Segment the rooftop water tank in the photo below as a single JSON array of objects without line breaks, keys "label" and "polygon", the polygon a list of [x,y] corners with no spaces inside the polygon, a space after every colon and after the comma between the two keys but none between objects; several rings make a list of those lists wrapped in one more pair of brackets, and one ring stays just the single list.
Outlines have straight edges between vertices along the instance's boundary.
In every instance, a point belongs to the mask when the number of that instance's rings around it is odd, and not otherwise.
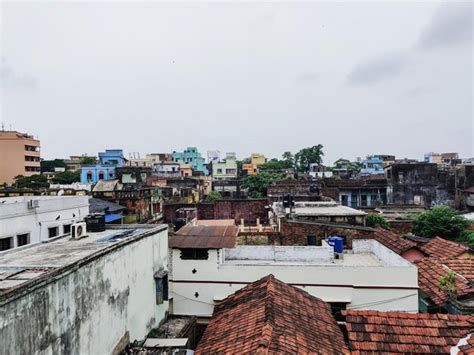
[{"label": "rooftop water tank", "polygon": [[335,253],[343,253],[343,246],[344,240],[342,237],[336,236],[331,236],[327,239],[329,246],[330,244],[333,248]]}]

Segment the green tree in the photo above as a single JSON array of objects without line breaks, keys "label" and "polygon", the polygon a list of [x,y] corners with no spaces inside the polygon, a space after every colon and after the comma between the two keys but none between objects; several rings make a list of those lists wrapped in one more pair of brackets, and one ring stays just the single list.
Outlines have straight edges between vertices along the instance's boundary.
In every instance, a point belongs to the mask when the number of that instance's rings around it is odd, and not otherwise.
[{"label": "green tree", "polygon": [[60,172],[56,174],[56,175],[53,179],[53,183],[60,184],[71,184],[75,182],[80,182],[80,171],[63,171],[65,172]]},{"label": "green tree", "polygon": [[94,157],[84,156],[80,158],[80,164],[83,165],[95,165],[97,163],[97,159]]},{"label": "green tree", "polygon": [[340,169],[347,169],[355,171],[360,171],[362,164],[358,162],[351,162],[350,160],[342,158],[341,158],[334,162],[334,164],[333,168]]},{"label": "green tree", "polygon": [[310,164],[322,164],[322,156],[324,155],[323,150],[323,145],[319,144],[314,146],[306,148],[301,149],[295,156],[295,162],[297,167],[300,172],[308,172],[310,168]]},{"label": "green tree", "polygon": [[260,172],[254,175],[246,177],[242,185],[243,188],[249,188],[249,196],[253,198],[261,198],[267,196],[267,189],[272,183],[276,181],[280,181],[286,179],[286,177],[284,174],[274,173]]},{"label": "green tree", "polygon": [[382,216],[377,215],[373,214],[369,214],[366,218],[366,225],[373,228],[380,227],[387,230],[391,230],[390,226],[387,220]]},{"label": "green tree", "polygon": [[52,160],[45,160],[41,161],[40,165],[41,167],[41,172],[54,172],[55,168],[59,167],[61,168],[65,168],[66,166],[64,160],[60,159],[56,159]]},{"label": "green tree", "polygon": [[474,245],[474,230],[465,230],[460,233],[459,237],[457,237],[455,241],[459,243],[463,243],[469,245]]},{"label": "green tree", "polygon": [[14,185],[16,188],[33,189],[37,189],[48,188],[49,186],[46,176],[40,175],[36,174],[38,175],[34,175],[26,177],[21,175],[15,177],[15,181]]},{"label": "green tree", "polygon": [[222,199],[222,196],[220,192],[216,191],[211,191],[206,197],[206,201],[211,202]]},{"label": "green tree", "polygon": [[286,164],[288,168],[293,168],[295,164],[295,159],[293,155],[290,151],[285,151],[282,156],[283,160]]},{"label": "green tree", "polygon": [[287,169],[291,167],[287,162],[283,160],[279,160],[275,158],[273,158],[260,166],[260,170],[267,170],[282,171]]},{"label": "green tree", "polygon": [[470,224],[470,222],[460,215],[457,215],[455,211],[447,206],[434,206],[432,209],[421,214],[416,217],[413,222],[412,229],[413,233],[420,236],[430,238],[440,236],[452,240],[458,238],[461,234]]}]

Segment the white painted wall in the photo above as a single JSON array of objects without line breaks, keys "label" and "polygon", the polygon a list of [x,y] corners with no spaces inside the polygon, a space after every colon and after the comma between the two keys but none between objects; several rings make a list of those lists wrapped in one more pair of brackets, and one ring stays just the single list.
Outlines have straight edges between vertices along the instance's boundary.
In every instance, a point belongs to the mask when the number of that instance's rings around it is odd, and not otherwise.
[{"label": "white painted wall", "polygon": [[[30,244],[48,240],[48,228],[59,226],[59,235],[63,235],[63,226],[66,224],[72,224],[76,222],[81,221],[89,214],[89,196],[23,196],[19,197],[0,198],[0,239],[4,238],[13,237],[14,243],[14,247],[18,247],[16,235],[30,233]],[[28,208],[28,201],[37,199],[39,206],[36,208]]]},{"label": "white painted wall", "polygon": [[168,241],[167,228],[125,245],[77,268],[64,273],[49,283],[17,297],[5,304],[0,301],[0,354],[109,354],[128,330],[131,341],[145,338],[149,331],[163,320],[168,309],[168,301],[156,306],[156,297],[154,273],[167,267]]},{"label": "white painted wall", "polygon": [[[172,249],[173,279],[172,285],[173,295],[173,312],[178,315],[212,316],[214,302],[224,298],[249,283],[257,280],[271,273],[284,282],[297,285],[311,294],[328,302],[348,302],[348,308],[388,311],[399,311],[416,312],[418,308],[418,280],[416,267],[396,255],[391,255],[391,251],[376,241],[358,244],[359,240],[353,240],[357,250],[367,252],[371,250],[377,256],[388,258],[380,266],[351,266],[338,264],[322,265],[307,263],[303,260],[296,262],[282,259],[276,263],[269,262],[240,264],[235,260],[224,261],[228,256],[251,255],[264,259],[270,255],[264,246],[264,253],[260,253],[260,249],[255,246],[233,251],[225,250],[209,250],[209,260],[180,260],[180,250]],[[295,247],[288,247],[293,254]],[[296,257],[302,258],[297,252]],[[199,297],[194,297],[197,291]],[[223,251],[226,256],[222,256]],[[251,253],[250,248],[254,249]]]}]

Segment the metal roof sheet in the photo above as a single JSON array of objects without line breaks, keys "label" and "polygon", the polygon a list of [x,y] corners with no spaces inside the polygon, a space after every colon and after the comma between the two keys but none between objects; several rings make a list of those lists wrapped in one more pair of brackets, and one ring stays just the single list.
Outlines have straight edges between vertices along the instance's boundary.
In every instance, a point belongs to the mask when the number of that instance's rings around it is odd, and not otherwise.
[{"label": "metal roof sheet", "polygon": [[169,244],[171,248],[183,248],[206,249],[234,248],[236,244],[236,237],[238,233],[238,227],[234,225],[200,226],[187,225],[179,230],[175,235],[170,238]]}]

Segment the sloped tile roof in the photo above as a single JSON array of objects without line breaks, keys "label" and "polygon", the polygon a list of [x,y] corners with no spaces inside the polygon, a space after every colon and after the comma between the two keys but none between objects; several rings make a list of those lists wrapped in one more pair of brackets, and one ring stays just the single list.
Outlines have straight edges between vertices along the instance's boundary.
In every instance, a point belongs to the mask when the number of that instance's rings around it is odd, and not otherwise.
[{"label": "sloped tile roof", "polygon": [[434,314],[414,314],[397,312],[360,311],[352,310],[341,311],[346,317],[346,323],[350,347],[353,354],[375,354],[426,353],[449,354],[451,347],[457,345],[460,339],[472,332],[474,325],[472,316],[462,315]]},{"label": "sloped tile roof", "polygon": [[469,247],[462,244],[447,240],[443,238],[439,237],[435,237],[430,241],[421,246],[420,249],[426,253],[431,257],[444,258],[456,257],[464,253],[469,251]]},{"label": "sloped tile roof", "polygon": [[233,353],[237,354],[248,353],[304,353],[347,354],[348,350],[344,341],[343,335],[332,315],[328,304],[302,290],[279,281],[272,275],[268,275],[236,292],[217,304],[214,309],[214,313],[196,350],[196,354]]},{"label": "sloped tile roof", "polygon": [[[451,269],[444,265],[439,260],[432,258],[426,258],[417,262],[416,265],[418,269],[418,281],[420,289],[429,297],[434,304],[439,305],[445,303],[448,299],[447,295],[439,286],[440,279],[448,273]],[[465,278],[458,274],[456,275],[456,295],[461,296],[467,294],[470,287],[470,282]]]},{"label": "sloped tile roof", "polygon": [[400,255],[410,249],[417,247],[415,242],[400,237],[394,233],[381,228],[377,228],[374,235],[376,240],[382,244],[396,253]]},{"label": "sloped tile roof", "polygon": [[474,283],[474,259],[464,258],[452,258],[448,259],[441,259],[440,262],[448,267],[452,270],[461,275],[470,281]]},{"label": "sloped tile roof", "polygon": [[[461,341],[457,344],[458,350],[457,354],[459,355],[466,354],[474,354],[474,334],[471,333],[471,334],[460,340]],[[454,353],[456,354],[455,350]]]}]

